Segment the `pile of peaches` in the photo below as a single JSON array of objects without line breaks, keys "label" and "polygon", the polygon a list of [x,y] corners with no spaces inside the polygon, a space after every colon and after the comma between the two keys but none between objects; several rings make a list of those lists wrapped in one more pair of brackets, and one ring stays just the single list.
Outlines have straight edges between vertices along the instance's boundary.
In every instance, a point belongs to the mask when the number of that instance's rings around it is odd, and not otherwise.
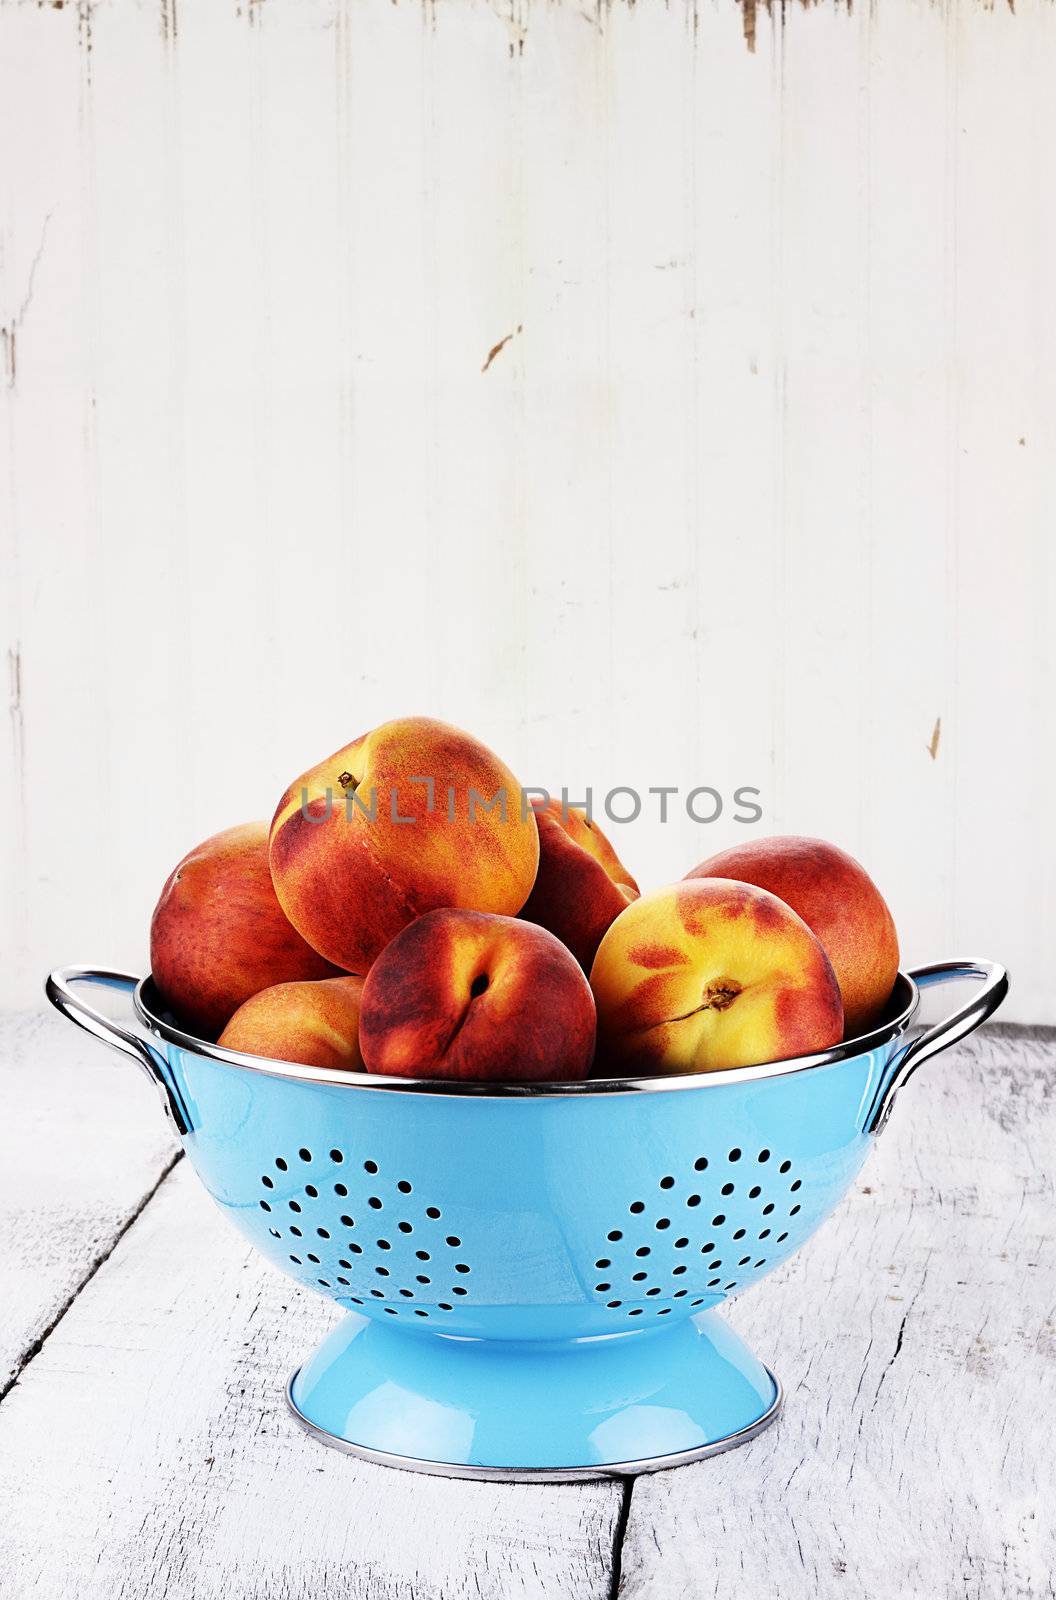
[{"label": "pile of peaches", "polygon": [[235,1051],[313,1066],[407,1077],[526,1082],[712,1071],[808,1055],[865,1033],[881,1019],[898,971],[898,941],[890,911],[865,870],[845,852],[820,840],[783,836],[744,843],[696,865],[682,881],[642,895],[599,827],[583,810],[540,798],[527,802],[512,771],[478,740],[444,723],[417,717],[384,723],[296,779],[281,797],[270,825],[253,822],[218,833],[182,859],[163,886],[151,925],[151,973],[163,1004],[183,1030]]}]

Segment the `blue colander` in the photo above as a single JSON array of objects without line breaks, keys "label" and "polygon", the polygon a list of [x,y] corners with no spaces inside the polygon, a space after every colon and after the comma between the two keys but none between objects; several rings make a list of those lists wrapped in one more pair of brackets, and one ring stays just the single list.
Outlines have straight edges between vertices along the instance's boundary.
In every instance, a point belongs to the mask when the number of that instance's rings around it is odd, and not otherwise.
[{"label": "blue colander", "polygon": [[[167,1018],[151,979],[75,966],[50,974],[46,993],[63,1014],[137,1060],[155,1082],[195,1170],[216,1202],[265,1257],[294,1280],[336,1301],[348,1313],[291,1378],[287,1396],[295,1417],[317,1438],[388,1465],[460,1476],[559,1479],[650,1471],[696,1459],[745,1441],[776,1418],[782,1402],[780,1383],[716,1312],[789,1258],[820,1225],[855,1180],[905,1081],[922,1061],[969,1033],[996,1009],[1008,989],[1006,972],[990,962],[947,962],[899,975],[886,1023],[868,1035],[815,1056],[706,1075],[529,1086],[419,1081],[316,1069],[232,1052],[184,1034]],[[910,1040],[921,987],[964,978],[983,980],[969,1003]],[[76,990],[84,984],[134,991],[135,1032],[91,1008]]]}]

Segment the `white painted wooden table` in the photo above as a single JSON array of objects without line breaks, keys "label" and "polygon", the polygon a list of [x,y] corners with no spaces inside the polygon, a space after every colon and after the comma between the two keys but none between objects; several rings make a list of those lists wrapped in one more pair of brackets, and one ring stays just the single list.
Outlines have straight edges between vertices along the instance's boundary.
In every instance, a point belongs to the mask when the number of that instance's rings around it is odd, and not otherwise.
[{"label": "white painted wooden table", "polygon": [[0,1586],[4,1600],[209,1600],[249,1595],[256,1600],[459,1600],[459,1596],[673,1600],[677,1597],[1037,1597],[1054,1595],[1056,1337],[1053,1152],[1056,1148],[1056,1039],[1050,1034],[993,1029],[923,1071],[906,1092],[859,1186],[815,1241],[729,1314],[786,1382],[785,1418],[757,1441],[721,1458],[648,1479],[546,1487],[447,1482],[374,1468],[315,1445],[289,1422],[281,1395],[286,1373],[335,1313],[266,1268],[220,1218],[176,1153],[147,1084],[58,1019],[36,1013],[9,1018],[0,1035]]}]

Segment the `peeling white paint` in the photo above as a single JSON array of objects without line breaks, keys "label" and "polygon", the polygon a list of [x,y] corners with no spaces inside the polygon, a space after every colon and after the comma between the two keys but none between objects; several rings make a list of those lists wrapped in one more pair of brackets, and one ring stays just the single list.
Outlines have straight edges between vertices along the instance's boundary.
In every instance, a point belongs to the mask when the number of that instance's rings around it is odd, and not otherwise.
[{"label": "peeling white paint", "polygon": [[[293,772],[390,713],[423,708],[478,729],[531,784],[761,787],[767,827],[827,833],[865,859],[892,900],[911,961],[975,951],[1008,959],[1016,981],[1008,1016],[1056,1020],[1047,956],[1054,909],[1051,508],[1056,498],[1056,224],[1048,168],[1056,140],[1056,9],[1046,0],[990,9],[973,0],[758,14],[752,55],[735,4],[367,4],[328,0],[42,6],[0,2],[0,323],[18,333],[0,394],[3,648],[21,648],[21,735],[5,741],[0,889],[6,935],[0,997],[28,1000],[49,963],[90,957],[142,966],[152,899],[173,860],[213,828],[267,812]],[[734,823],[702,829],[685,820],[617,829],[620,854],[645,884],[668,880],[736,835]]]}]

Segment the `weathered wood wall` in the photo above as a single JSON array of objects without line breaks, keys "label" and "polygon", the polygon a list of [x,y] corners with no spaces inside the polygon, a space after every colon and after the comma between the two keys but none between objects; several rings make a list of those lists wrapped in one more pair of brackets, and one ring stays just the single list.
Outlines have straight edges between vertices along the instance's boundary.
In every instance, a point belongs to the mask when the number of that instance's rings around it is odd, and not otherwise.
[{"label": "weathered wood wall", "polygon": [[[1056,359],[1055,6],[912,1],[744,13],[730,0],[621,3],[340,0],[106,0],[43,4],[0,2],[0,514],[4,529],[2,629],[11,667],[0,872],[6,948],[0,998],[30,999],[46,964],[93,957],[143,964],[146,920],[161,878],[184,848],[219,825],[268,812],[284,783],[310,761],[389,714],[424,708],[480,730],[531,784],[760,788],[766,826],[829,833],[865,858],[893,900],[910,960],[976,950],[1008,959],[1017,980],[1009,1016],[1056,1019],[1047,955],[1056,894],[1051,839]],[[745,830],[730,821],[657,823],[655,802],[616,842],[645,882],[663,881]]]}]

